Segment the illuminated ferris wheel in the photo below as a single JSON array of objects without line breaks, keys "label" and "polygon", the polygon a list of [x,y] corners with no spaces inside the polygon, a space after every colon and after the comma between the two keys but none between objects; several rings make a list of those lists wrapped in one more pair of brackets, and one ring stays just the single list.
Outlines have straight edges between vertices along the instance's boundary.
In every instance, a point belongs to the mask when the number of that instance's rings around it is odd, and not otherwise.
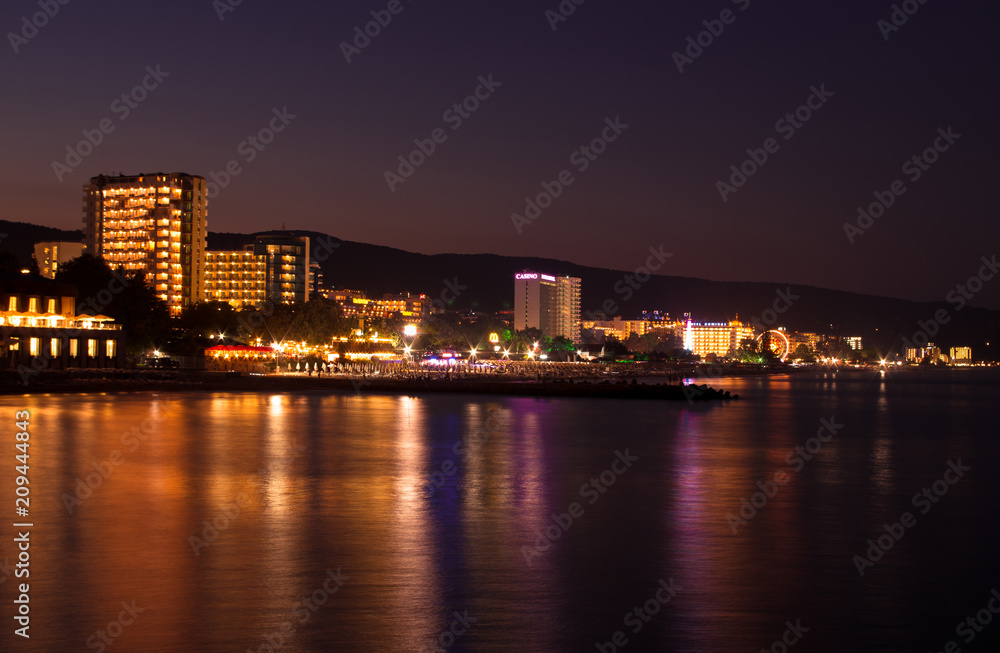
[{"label": "illuminated ferris wheel", "polygon": [[784,363],[790,352],[790,344],[787,338],[783,332],[778,330],[771,330],[757,335],[757,342],[760,344],[766,339],[768,347],[775,357]]}]

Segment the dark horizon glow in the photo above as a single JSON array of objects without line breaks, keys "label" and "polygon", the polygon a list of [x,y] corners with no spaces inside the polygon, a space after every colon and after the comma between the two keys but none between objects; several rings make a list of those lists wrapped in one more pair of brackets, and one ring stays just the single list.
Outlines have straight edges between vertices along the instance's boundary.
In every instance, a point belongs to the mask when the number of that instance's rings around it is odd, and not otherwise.
[{"label": "dark horizon glow", "polygon": [[[94,174],[184,171],[218,182],[231,160],[241,169],[209,204],[209,229],[214,232],[305,230],[422,253],[485,253],[552,258],[627,271],[642,265],[650,245],[674,253],[662,274],[728,281],[787,282],[923,301],[938,300],[977,272],[999,236],[991,194],[996,170],[995,71],[1000,60],[992,28],[1000,17],[1000,4],[923,3],[897,30],[879,29],[878,20],[891,20],[892,3],[774,4],[757,0],[621,4],[590,0],[552,28],[546,10],[558,11],[558,0],[490,5],[382,1],[290,6],[243,2],[221,16],[209,0],[182,0],[164,8],[134,2],[68,3],[27,41],[4,45],[7,118],[0,186],[6,200],[2,218],[69,229],[82,229],[81,187]],[[511,217],[567,170],[572,179],[538,218],[516,230]],[[102,124],[113,127],[78,165],[57,175],[52,165]],[[876,202],[875,192],[892,203],[851,245],[842,224],[857,221],[857,208]],[[20,33],[23,18],[39,11],[37,3],[17,0],[0,8],[2,32]],[[716,185],[750,157],[767,158],[724,202]],[[374,13],[388,23],[347,61],[342,47]],[[721,32],[695,56],[679,71],[674,55],[707,28]],[[399,157],[423,146],[425,161],[390,189],[385,172],[399,173]],[[987,283],[970,304],[1000,310],[1000,284]],[[938,142],[934,163],[903,165]],[[274,127],[273,140],[256,148],[247,138]],[[597,138],[602,153],[593,158],[578,150]],[[785,118],[811,101],[808,120]],[[121,98],[146,80],[145,98]],[[893,181],[901,180],[906,192],[891,194]],[[453,106],[479,94],[460,111]],[[942,140],[949,127],[959,139]],[[828,91],[820,104],[814,89]]]}]

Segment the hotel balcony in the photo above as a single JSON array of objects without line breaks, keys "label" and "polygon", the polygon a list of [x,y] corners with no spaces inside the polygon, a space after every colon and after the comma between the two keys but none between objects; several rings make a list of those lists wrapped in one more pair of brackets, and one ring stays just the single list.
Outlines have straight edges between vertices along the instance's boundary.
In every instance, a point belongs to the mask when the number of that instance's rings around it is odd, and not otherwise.
[{"label": "hotel balcony", "polygon": [[59,328],[66,329],[103,330],[121,330],[121,326],[112,322],[112,318],[105,316],[96,316],[80,315],[73,318],[55,314],[30,314],[10,312],[0,312],[0,326],[23,327],[45,329]]}]

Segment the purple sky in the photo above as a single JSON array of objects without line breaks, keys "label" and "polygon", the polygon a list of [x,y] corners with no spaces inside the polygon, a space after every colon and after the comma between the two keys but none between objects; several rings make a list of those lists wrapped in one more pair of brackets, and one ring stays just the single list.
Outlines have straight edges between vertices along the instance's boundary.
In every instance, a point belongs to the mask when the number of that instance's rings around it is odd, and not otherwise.
[{"label": "purple sky", "polygon": [[[4,218],[67,228],[81,227],[81,185],[96,173],[184,171],[209,177],[235,160],[241,169],[210,203],[209,226],[213,231],[256,231],[286,226],[415,251],[536,255],[625,270],[641,266],[651,245],[675,253],[663,273],[716,279],[799,283],[921,300],[938,300],[981,269],[980,257],[996,254],[997,88],[999,2],[925,3],[895,31],[878,26],[894,12],[890,2],[801,3],[755,0],[661,3],[588,0],[552,29],[546,10],[558,11],[559,1],[489,3],[400,1],[287,3],[246,0],[219,18],[219,0],[182,0],[170,3],[73,0],[22,40],[23,17],[39,12],[37,1],[11,0],[0,8],[5,121],[0,176]],[[852,245],[842,226],[896,180],[906,189]],[[574,179],[537,218],[516,230],[511,217],[566,169]],[[723,202],[717,183],[773,137],[768,160]],[[400,11],[348,62],[340,44],[389,6]],[[423,140],[438,136],[434,152],[392,191],[384,177]],[[73,170],[52,170],[102,120],[114,129]],[[961,134],[915,180],[903,163],[934,145],[938,128]],[[259,151],[244,143],[284,108],[295,116]],[[679,71],[674,55],[707,27],[722,31]],[[784,119],[821,86],[831,94],[794,131]],[[575,151],[601,135],[616,137],[584,170]],[[971,304],[1000,309],[1000,280],[987,283]],[[145,80],[152,90],[126,114],[121,96]],[[479,89],[478,108],[464,118],[447,110]],[[604,129],[606,118],[629,125],[618,135]],[[147,66],[168,73],[158,82],[147,76]],[[500,85],[480,87],[480,75]]]}]

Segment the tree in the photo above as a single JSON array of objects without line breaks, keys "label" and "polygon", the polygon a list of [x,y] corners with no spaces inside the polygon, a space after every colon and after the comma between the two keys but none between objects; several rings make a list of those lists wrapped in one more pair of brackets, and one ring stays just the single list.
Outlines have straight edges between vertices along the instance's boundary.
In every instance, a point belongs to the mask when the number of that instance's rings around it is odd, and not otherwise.
[{"label": "tree", "polygon": [[178,322],[178,328],[186,335],[197,337],[210,337],[224,334],[232,337],[237,335],[237,310],[227,302],[215,301],[201,302],[185,308]]},{"label": "tree", "polygon": [[564,336],[557,336],[551,340],[551,345],[548,351],[575,351],[575,344],[568,338]]},{"label": "tree", "polygon": [[[109,291],[113,277],[111,269],[103,259],[88,252],[72,259],[60,266],[55,276],[57,282],[76,286],[78,290],[77,309],[79,313],[84,306],[102,308],[98,295],[102,289]],[[87,301],[93,299],[93,303]]]},{"label": "tree", "polygon": [[765,362],[765,357],[760,350],[760,344],[755,338],[744,338],[740,343],[735,356],[740,362],[759,364]]},{"label": "tree", "polygon": [[[641,335],[632,332],[625,344],[631,352],[648,354],[658,350],[663,343],[659,335],[652,333],[648,333]],[[661,350],[666,352],[669,348]]]},{"label": "tree", "polygon": [[700,359],[692,351],[681,348],[674,348],[665,353],[668,360],[683,362],[692,362]]},{"label": "tree", "polygon": [[792,360],[801,360],[808,363],[813,363],[816,359],[814,355],[807,344],[801,342],[795,349],[791,356]]},{"label": "tree", "polygon": [[23,268],[17,258],[12,252],[4,250],[6,251],[0,251],[0,272],[19,274]]},{"label": "tree", "polygon": [[544,338],[543,333],[538,328],[530,327],[523,330],[515,332],[516,336],[527,342],[541,342]]},{"label": "tree", "polygon": [[121,325],[126,337],[126,354],[138,355],[164,344],[169,334],[170,318],[166,303],[161,300],[147,281],[144,271],[126,274],[121,268],[115,273],[103,259],[90,253],[84,253],[61,266],[55,277],[56,282],[77,286],[78,292],[76,307],[77,312],[92,315],[105,314]]},{"label": "tree", "polygon": [[160,348],[165,343],[170,331],[170,316],[168,307],[156,294],[153,288],[146,281],[144,270],[129,276],[124,288],[112,301],[106,313],[122,324],[126,335],[126,352],[130,355],[140,355],[151,349]]}]

